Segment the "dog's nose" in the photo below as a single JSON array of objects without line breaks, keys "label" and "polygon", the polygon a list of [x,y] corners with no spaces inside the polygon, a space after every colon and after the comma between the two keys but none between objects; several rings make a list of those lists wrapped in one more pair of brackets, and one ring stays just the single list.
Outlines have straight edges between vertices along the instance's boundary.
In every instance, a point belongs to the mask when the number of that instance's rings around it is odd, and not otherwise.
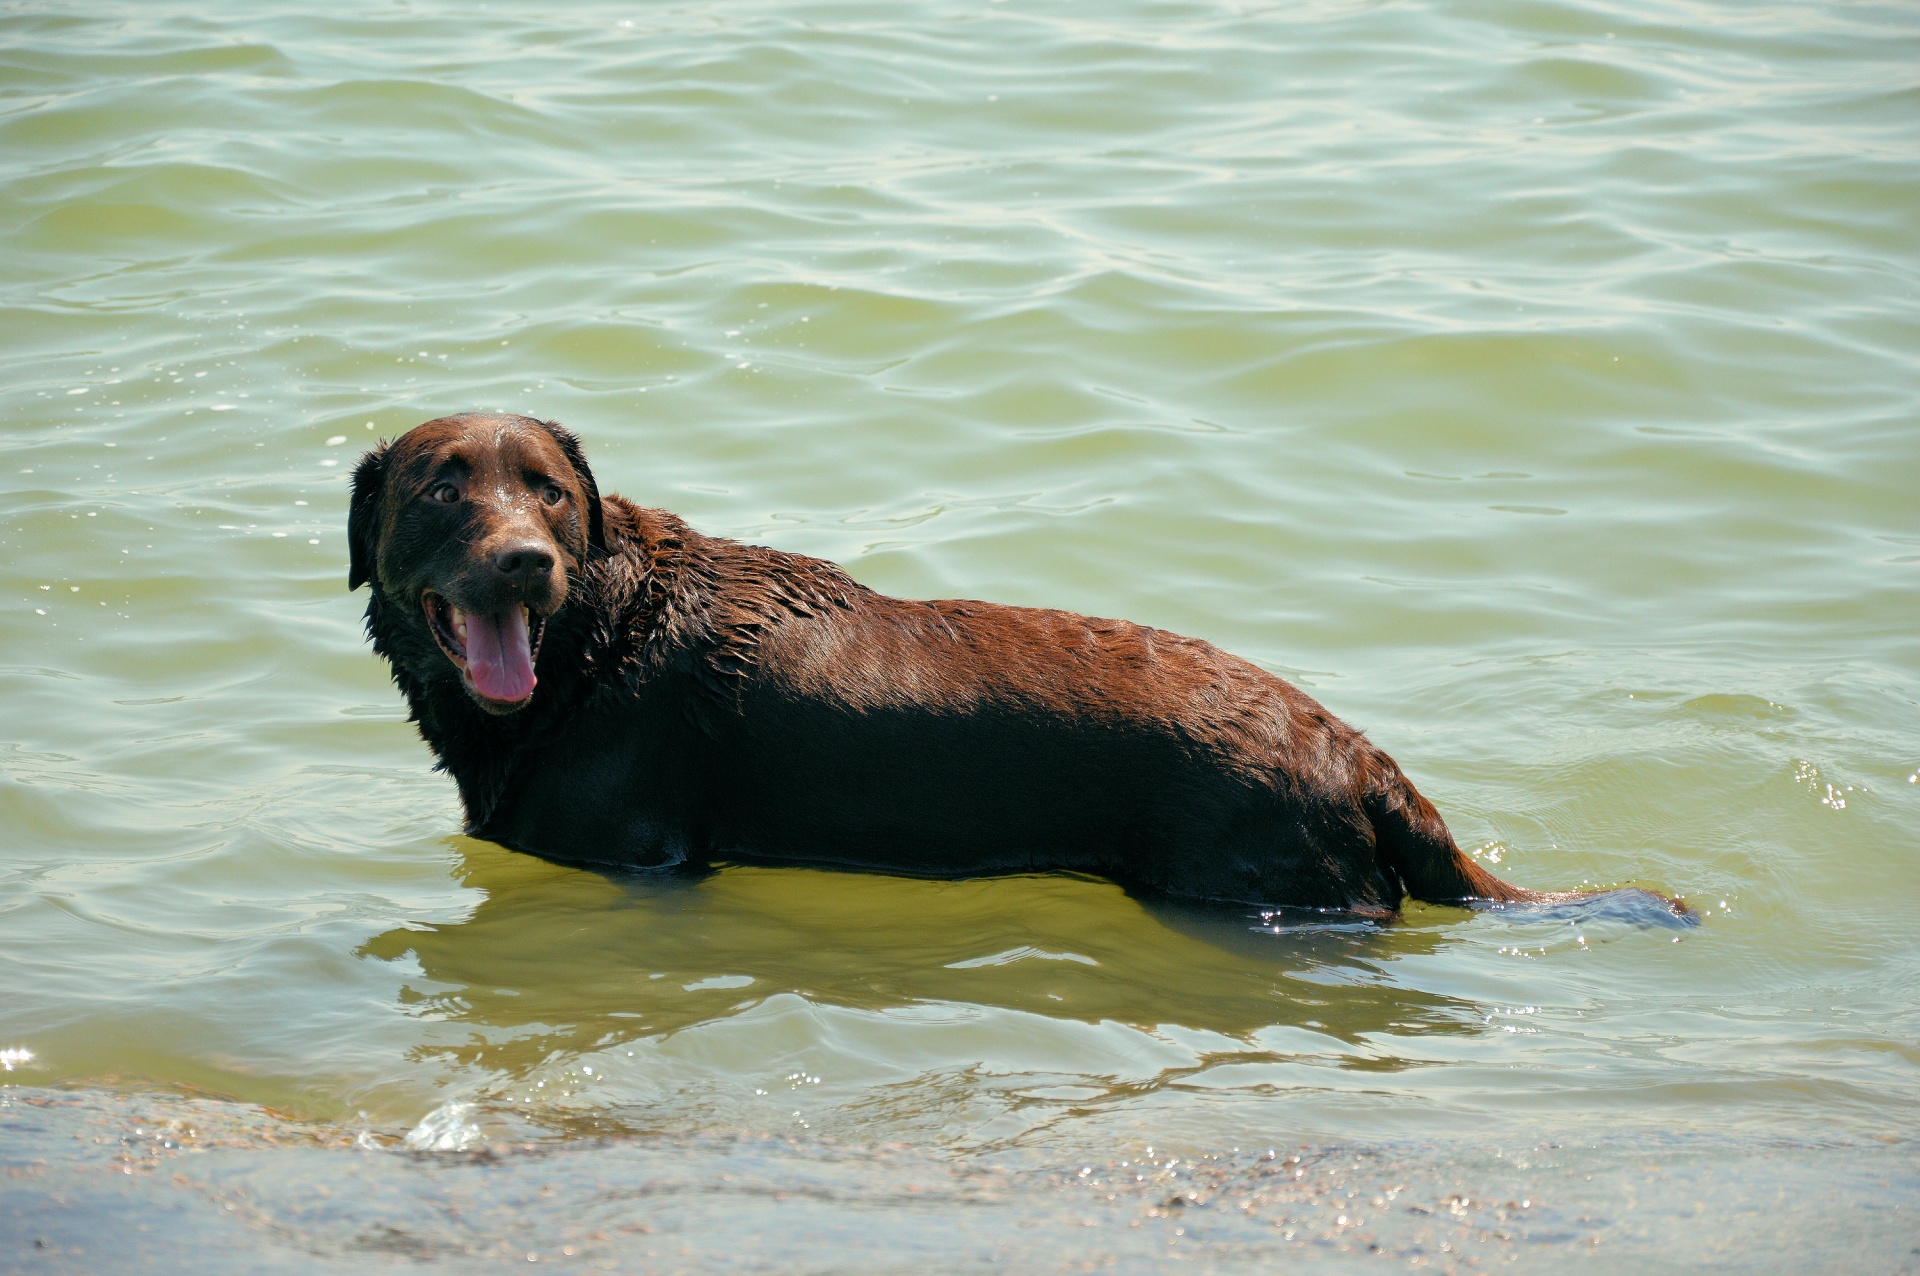
[{"label": "dog's nose", "polygon": [[493,568],[497,575],[516,581],[537,578],[550,572],[555,564],[554,554],[536,542],[523,542],[502,548],[494,555]]}]

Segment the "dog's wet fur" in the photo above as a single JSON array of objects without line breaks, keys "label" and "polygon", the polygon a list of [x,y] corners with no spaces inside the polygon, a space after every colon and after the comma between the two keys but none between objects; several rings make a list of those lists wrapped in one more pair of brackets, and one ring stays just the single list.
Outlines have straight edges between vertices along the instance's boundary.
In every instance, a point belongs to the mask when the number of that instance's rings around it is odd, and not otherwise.
[{"label": "dog's wet fur", "polygon": [[1386,754],[1295,686],[1206,642],[1120,620],[970,601],[896,599],[865,588],[827,561],[699,534],[675,515],[600,493],[576,437],[556,424],[519,416],[471,412],[430,421],[363,456],[354,474],[349,522],[350,586],[371,585],[366,624],[429,746],[458,784],[470,834],[554,860],[641,869],[740,861],[809,863],[935,877],[1057,870],[1103,875],[1137,891],[1200,899],[1392,915],[1405,897],[1447,904],[1555,903],[1581,896],[1525,890],[1495,878],[1458,849],[1438,813]]}]

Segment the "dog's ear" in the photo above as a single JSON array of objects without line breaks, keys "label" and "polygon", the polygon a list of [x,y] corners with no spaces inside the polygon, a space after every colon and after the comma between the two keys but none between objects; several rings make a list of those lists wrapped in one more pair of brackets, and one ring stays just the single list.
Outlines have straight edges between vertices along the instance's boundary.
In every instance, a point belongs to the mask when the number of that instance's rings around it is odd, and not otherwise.
[{"label": "dog's ear", "polygon": [[385,443],[363,455],[354,472],[348,520],[347,534],[350,556],[349,589],[354,590],[374,578],[377,549],[377,527],[380,501],[383,490],[389,445]]},{"label": "dog's ear", "polygon": [[587,537],[589,549],[607,553],[602,505],[595,478],[585,459],[581,445],[573,433],[555,422],[541,421],[541,425],[552,437],[572,466],[585,494],[587,505]]}]

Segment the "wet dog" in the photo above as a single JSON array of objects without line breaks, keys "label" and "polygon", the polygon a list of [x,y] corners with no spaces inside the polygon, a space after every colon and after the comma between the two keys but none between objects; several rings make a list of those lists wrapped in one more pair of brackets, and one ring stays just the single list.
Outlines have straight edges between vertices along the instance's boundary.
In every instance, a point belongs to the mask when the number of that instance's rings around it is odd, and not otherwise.
[{"label": "wet dog", "polygon": [[643,868],[739,861],[816,863],[934,877],[1067,869],[1106,876],[1136,890],[1252,904],[1393,913],[1406,895],[1434,903],[1536,902],[1570,897],[1526,891],[1493,877],[1460,851],[1437,813],[1389,757],[1295,686],[1205,642],[1123,621],[969,601],[895,599],[862,586],[830,562],[699,534],[674,515],[600,493],[576,438],[558,425],[516,415],[466,414],[433,420],[365,455],[355,469],[349,519],[350,586],[371,585],[366,624],[429,746],[458,785],[471,834],[555,860]]}]

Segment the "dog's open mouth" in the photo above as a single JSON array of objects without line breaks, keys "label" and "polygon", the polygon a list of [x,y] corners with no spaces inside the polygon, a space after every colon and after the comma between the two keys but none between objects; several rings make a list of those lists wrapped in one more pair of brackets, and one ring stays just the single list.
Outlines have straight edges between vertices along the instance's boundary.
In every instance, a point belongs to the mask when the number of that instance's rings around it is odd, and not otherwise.
[{"label": "dog's open mouth", "polygon": [[534,668],[547,618],[531,614],[525,605],[516,604],[494,613],[467,612],[431,590],[423,593],[422,604],[432,636],[451,662],[460,670],[466,687],[487,708],[504,711],[520,708],[530,699],[536,683]]}]

